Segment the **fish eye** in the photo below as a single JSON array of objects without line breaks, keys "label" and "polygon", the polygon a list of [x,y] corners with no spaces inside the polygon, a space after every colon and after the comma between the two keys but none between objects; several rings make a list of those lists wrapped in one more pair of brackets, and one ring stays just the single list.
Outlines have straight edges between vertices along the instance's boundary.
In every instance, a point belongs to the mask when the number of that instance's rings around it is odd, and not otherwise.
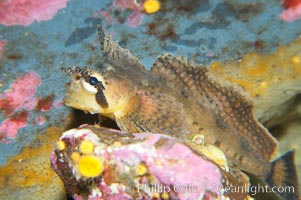
[{"label": "fish eye", "polygon": [[90,80],[92,77],[88,80],[90,81],[88,83],[85,79],[81,79],[81,84],[84,89],[89,93],[91,94],[95,94],[99,91],[98,90],[95,86],[97,83],[95,83],[95,79],[96,81],[97,82],[99,81],[94,77],[92,78],[95,78],[91,80],[93,81]]},{"label": "fish eye", "polygon": [[92,76],[89,78],[89,84],[92,86],[94,86],[98,84],[99,82],[97,78]]}]

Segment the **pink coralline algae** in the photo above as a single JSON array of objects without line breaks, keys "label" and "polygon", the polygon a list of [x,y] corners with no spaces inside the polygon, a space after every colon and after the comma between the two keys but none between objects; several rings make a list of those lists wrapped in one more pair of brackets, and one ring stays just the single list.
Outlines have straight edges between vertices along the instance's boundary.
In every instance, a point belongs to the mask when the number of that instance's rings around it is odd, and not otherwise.
[{"label": "pink coralline algae", "polygon": [[143,16],[144,16],[143,11],[143,2],[142,0],[139,4],[134,0],[114,0],[113,5],[116,8],[120,10],[131,10],[132,12],[127,18],[127,24],[131,27],[135,27],[139,26],[142,22]]},{"label": "pink coralline algae", "polygon": [[114,0],[113,5],[115,7],[118,9],[123,10],[127,9],[131,10],[135,10],[138,11],[138,10],[142,11],[143,9],[142,5],[137,3],[137,1],[135,0]]},{"label": "pink coralline algae", "polygon": [[18,25],[22,25],[26,26],[30,24],[35,21],[42,21],[51,19],[58,11],[66,6],[68,0],[39,0],[41,1],[33,0],[0,0],[0,24],[7,26]]},{"label": "pink coralline algae", "polygon": [[107,24],[122,23],[124,22],[124,19],[117,19],[119,18],[113,15],[114,11],[117,10],[122,12],[126,10],[131,11],[131,13],[127,16],[126,21],[125,21],[127,25],[131,27],[135,27],[139,26],[142,22],[144,15],[143,1],[138,2],[134,0],[114,0],[114,1],[110,7],[109,5],[109,10],[103,10],[97,11],[91,15],[93,16],[91,17],[96,17],[96,18],[100,16],[105,20]]},{"label": "pink coralline algae", "polygon": [[58,100],[54,102],[53,102],[52,106],[55,108],[59,108],[63,106],[64,106],[64,102],[62,100]]},{"label": "pink coralline algae", "polygon": [[29,71],[26,75],[23,76],[18,78],[12,85],[11,89],[7,90],[3,93],[0,93],[0,109],[4,110],[4,114],[8,115],[16,111],[21,109],[30,110],[34,109],[37,103],[37,99],[33,97],[38,87],[41,83],[41,79],[39,75],[33,71]]},{"label": "pink coralline algae", "polygon": [[143,16],[140,11],[134,11],[128,16],[127,20],[127,24],[131,27],[135,27],[139,26],[142,22]]},{"label": "pink coralline algae", "polygon": [[0,40],[0,59],[2,59],[3,55],[3,49],[7,42],[6,40]]},{"label": "pink coralline algae", "polygon": [[68,193],[72,195],[74,199],[104,199],[108,200],[119,199],[141,199],[146,200],[155,199],[159,200],[164,199],[175,199],[179,200],[196,199],[204,199],[208,200],[217,199],[246,199],[247,193],[234,193],[229,192],[225,193],[220,189],[226,187],[230,184],[233,186],[240,186],[242,185],[227,172],[222,170],[219,166],[199,152],[199,153],[194,152],[187,146],[166,135],[150,133],[144,133],[132,134],[94,126],[84,125],[77,129],[72,129],[64,132],[57,144],[57,148],[52,154],[50,159],[52,167],[61,178]]},{"label": "pink coralline algae", "polygon": [[35,97],[36,92],[38,88],[41,84],[41,77],[35,71],[30,71],[23,76],[19,77],[13,84],[12,82],[11,88],[7,90],[0,94],[0,108],[3,113],[7,118],[2,121],[0,125],[0,141],[6,141],[6,139],[13,139],[17,134],[18,130],[26,126],[30,115],[30,111],[35,111],[37,115],[33,121],[32,119],[32,124],[42,125],[45,123],[47,118],[42,113],[49,111],[54,108],[59,108],[63,106],[62,100],[54,101],[54,96],[55,95],[51,94],[43,98],[39,97]]},{"label": "pink coralline algae", "polygon": [[45,116],[41,115],[38,115],[35,119],[35,123],[39,125],[43,125],[46,121]]},{"label": "pink coralline algae", "polygon": [[41,83],[41,79],[39,75],[33,71],[29,71],[26,75],[20,77],[12,84],[11,89],[7,90],[0,94],[0,108],[8,118],[3,120],[0,125],[0,133],[1,141],[6,141],[6,139],[13,139],[17,134],[18,130],[27,126],[27,122],[29,115],[28,111],[33,110],[36,106],[38,101],[34,96],[36,92],[37,88]]},{"label": "pink coralline algae", "polygon": [[102,15],[100,16],[104,17],[105,20],[107,24],[112,24],[114,20],[113,18],[108,11],[104,11],[105,10],[101,11],[98,11],[94,13],[94,17],[98,17],[98,15]]},{"label": "pink coralline algae", "polygon": [[13,139],[17,134],[18,130],[27,126],[27,120],[29,115],[28,112],[24,111],[23,112],[15,114],[1,122],[0,127],[0,141],[4,141],[7,139]]},{"label": "pink coralline algae", "polygon": [[301,16],[301,1],[299,0],[284,0],[282,1],[283,7],[286,9],[280,14],[280,18],[285,21],[290,22],[294,21],[300,18]]}]

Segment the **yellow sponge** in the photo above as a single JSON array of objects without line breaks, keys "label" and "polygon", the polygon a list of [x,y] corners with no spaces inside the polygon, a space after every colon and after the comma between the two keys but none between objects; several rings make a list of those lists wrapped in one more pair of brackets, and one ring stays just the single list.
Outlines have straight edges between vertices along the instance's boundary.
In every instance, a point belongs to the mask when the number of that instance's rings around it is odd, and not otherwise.
[{"label": "yellow sponge", "polygon": [[66,146],[64,142],[65,141],[59,140],[57,143],[57,149],[61,151],[64,150],[65,150]]},{"label": "yellow sponge", "polygon": [[161,195],[162,199],[165,199],[163,200],[168,199],[169,199],[169,194],[167,192],[163,192]]},{"label": "yellow sponge", "polygon": [[88,154],[93,153],[94,149],[94,143],[88,140],[83,140],[85,141],[82,141],[79,148],[80,152],[84,154]]},{"label": "yellow sponge", "polygon": [[71,154],[71,158],[74,162],[78,162],[80,160],[81,156],[78,152],[74,152]]},{"label": "yellow sponge", "polygon": [[143,3],[144,11],[148,14],[152,14],[159,11],[160,7],[160,2],[157,0],[146,0],[144,4]]},{"label": "yellow sponge", "polygon": [[148,171],[146,166],[144,166],[146,165],[142,163],[138,165],[137,170],[137,174],[140,176],[145,175]]},{"label": "yellow sponge", "polygon": [[95,156],[89,155],[85,156],[83,156],[80,160],[78,164],[78,169],[82,176],[89,177],[91,178],[99,176],[103,171],[104,170],[104,166],[102,162]]}]

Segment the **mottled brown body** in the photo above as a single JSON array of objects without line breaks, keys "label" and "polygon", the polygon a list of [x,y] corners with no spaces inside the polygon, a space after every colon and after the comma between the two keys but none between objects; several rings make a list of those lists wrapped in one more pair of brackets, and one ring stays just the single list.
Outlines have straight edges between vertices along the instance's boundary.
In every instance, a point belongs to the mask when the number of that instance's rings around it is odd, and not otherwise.
[{"label": "mottled brown body", "polygon": [[154,65],[152,72],[159,77],[161,76],[168,88],[176,94],[172,95],[177,97],[177,101],[182,102],[183,106],[189,134],[188,138],[192,138],[196,134],[200,132],[205,136],[205,142],[211,144],[215,145],[224,151],[233,166],[260,175],[265,175],[269,170],[269,163],[277,147],[277,143],[274,139],[267,131],[254,117],[252,111],[252,105],[233,87],[219,85],[217,81],[210,77],[206,68],[201,66],[196,67],[192,64],[187,63],[184,59],[166,55],[159,58]]},{"label": "mottled brown body", "polygon": [[[83,73],[89,76],[84,78],[88,82],[88,77],[97,77],[103,86],[102,94],[108,103],[106,108],[102,107],[95,101],[95,94],[84,96],[85,90],[74,77],[82,74],[73,69],[66,70],[73,76],[73,80],[65,99],[66,104],[87,111],[112,116],[123,131],[142,132],[151,132],[172,135],[189,145],[195,135],[202,134],[205,138],[205,143],[215,145],[225,153],[231,167],[240,169],[254,174],[264,179],[269,176],[273,166],[270,162],[277,150],[277,142],[271,135],[255,118],[252,111],[252,105],[237,87],[229,85],[221,85],[212,76],[204,66],[196,66],[182,58],[169,55],[160,56],[154,64],[150,71],[146,70],[137,58],[133,57],[128,50],[123,49],[105,35],[101,28],[99,34],[102,50],[106,63],[98,70],[87,70]],[[77,106],[85,103],[86,107]],[[87,101],[93,106],[88,106]]]}]

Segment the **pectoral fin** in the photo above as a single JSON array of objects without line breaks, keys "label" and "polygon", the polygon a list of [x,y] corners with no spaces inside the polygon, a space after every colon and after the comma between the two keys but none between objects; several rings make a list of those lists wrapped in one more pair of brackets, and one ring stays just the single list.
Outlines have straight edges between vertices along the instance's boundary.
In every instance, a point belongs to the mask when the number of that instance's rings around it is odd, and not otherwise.
[{"label": "pectoral fin", "polygon": [[188,127],[185,120],[184,110],[182,104],[176,101],[174,97],[158,92],[150,92],[138,91],[135,96],[132,100],[131,105],[121,113],[118,113],[115,115],[117,122],[121,129],[128,131],[150,132],[157,133],[167,134],[176,136],[188,133],[187,128]]}]

